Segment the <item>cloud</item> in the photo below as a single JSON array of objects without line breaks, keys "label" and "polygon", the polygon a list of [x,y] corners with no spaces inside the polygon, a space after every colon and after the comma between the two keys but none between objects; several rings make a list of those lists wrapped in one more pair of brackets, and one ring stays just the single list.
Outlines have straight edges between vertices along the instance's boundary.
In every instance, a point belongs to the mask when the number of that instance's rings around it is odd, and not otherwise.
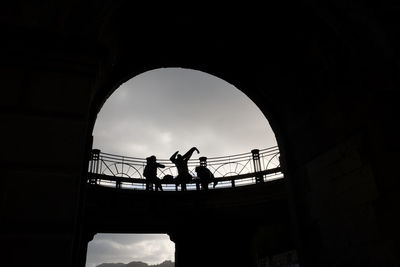
[{"label": "cloud", "polygon": [[137,157],[146,157],[154,154],[161,158],[166,159],[177,150],[184,152],[193,146],[197,146],[204,156],[212,157],[247,152],[254,148],[264,148],[276,145],[275,137],[265,117],[254,103],[238,89],[218,78],[199,71],[175,68],[169,68],[151,71],[137,76],[124,84],[111,95],[98,115],[94,131],[94,146],[106,152]]},{"label": "cloud", "polygon": [[96,266],[102,263],[128,263],[132,261],[142,261],[151,264],[157,264],[166,260],[170,260],[174,261],[174,254],[175,248],[174,244],[167,235],[153,234],[97,234],[93,240],[88,244],[87,261],[86,266],[89,267]]}]

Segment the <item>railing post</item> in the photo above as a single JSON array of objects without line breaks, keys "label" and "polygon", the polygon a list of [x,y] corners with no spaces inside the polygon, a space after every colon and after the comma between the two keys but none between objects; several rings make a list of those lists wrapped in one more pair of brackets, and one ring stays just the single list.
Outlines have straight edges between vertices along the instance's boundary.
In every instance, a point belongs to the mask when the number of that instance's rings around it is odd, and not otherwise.
[{"label": "railing post", "polygon": [[[259,150],[258,149],[254,149],[251,151],[253,160],[254,168],[254,173],[261,172],[261,166]],[[255,176],[256,182],[257,183],[259,183],[264,182],[263,175],[258,174],[258,175]]]},{"label": "railing post", "polygon": [[199,181],[196,181],[196,190],[199,191],[200,189],[200,185]]},{"label": "railing post", "polygon": [[[207,167],[207,157],[203,157],[205,156],[199,158],[201,168],[202,167]],[[196,181],[196,189],[199,190],[200,190],[200,181]],[[206,184],[207,188],[202,188],[204,191],[204,189],[208,189],[208,184]],[[204,185],[204,184],[205,183],[201,184]]]},{"label": "railing post", "polygon": [[207,157],[200,157],[199,159],[200,163],[200,167],[201,166],[207,167]]},{"label": "railing post", "polygon": [[92,184],[97,184],[97,174],[99,173],[100,157],[100,152],[102,152],[98,149],[92,149],[91,154],[90,173],[89,183]]}]

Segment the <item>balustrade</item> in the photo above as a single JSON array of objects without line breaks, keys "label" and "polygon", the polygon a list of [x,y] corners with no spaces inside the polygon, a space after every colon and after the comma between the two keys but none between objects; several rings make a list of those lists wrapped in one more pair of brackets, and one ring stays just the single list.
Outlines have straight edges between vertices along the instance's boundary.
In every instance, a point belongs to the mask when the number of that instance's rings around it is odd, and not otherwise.
[{"label": "balustrade", "polygon": [[[196,160],[192,159],[188,161],[189,171],[193,177],[192,181],[187,184],[187,190],[200,190],[200,181],[194,169],[198,166],[206,166],[214,175],[217,183],[214,189],[230,187],[243,186],[283,178],[280,166],[279,157],[279,150],[277,146],[260,150],[255,148],[249,153],[245,153],[228,156],[208,158],[203,156]],[[121,156],[102,152],[98,149],[93,149],[90,158],[88,174],[88,183],[91,184],[138,190],[145,190],[146,179],[143,176],[143,171],[146,164],[146,159],[140,158]],[[163,188],[165,191],[178,190],[178,186],[172,181],[166,181],[162,179],[165,175],[177,176],[177,171],[175,165],[168,160],[162,159],[156,161],[166,166],[158,169],[158,175],[161,179]]]}]

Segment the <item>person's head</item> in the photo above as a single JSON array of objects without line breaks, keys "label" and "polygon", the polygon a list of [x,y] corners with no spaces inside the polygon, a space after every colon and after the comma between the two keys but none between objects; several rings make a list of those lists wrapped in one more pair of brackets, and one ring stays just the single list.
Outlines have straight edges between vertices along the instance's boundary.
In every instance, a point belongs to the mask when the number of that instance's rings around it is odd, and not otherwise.
[{"label": "person's head", "polygon": [[155,162],[156,161],[156,157],[153,155],[147,158],[146,159],[148,163]]},{"label": "person's head", "polygon": [[182,155],[181,154],[177,154],[177,158],[178,160],[182,160]]}]

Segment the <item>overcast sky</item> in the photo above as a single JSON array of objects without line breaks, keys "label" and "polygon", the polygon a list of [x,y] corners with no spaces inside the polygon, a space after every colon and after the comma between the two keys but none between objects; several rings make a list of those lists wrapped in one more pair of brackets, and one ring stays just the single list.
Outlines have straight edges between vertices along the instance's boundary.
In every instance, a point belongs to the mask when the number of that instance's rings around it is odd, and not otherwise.
[{"label": "overcast sky", "polygon": [[174,243],[170,240],[168,235],[152,234],[97,234],[93,240],[89,244],[88,249],[86,267],[94,267],[102,263],[128,263],[132,261],[141,261],[152,265],[161,263],[166,260],[174,261],[175,248]]},{"label": "overcast sky", "polygon": [[234,86],[214,76],[199,71],[177,68],[165,68],[146,72],[133,78],[122,85],[111,95],[102,108],[98,115],[94,130],[94,142],[93,147],[109,153],[138,157],[147,157],[154,154],[159,158],[167,159],[177,150],[184,153],[193,146],[199,147],[200,155],[210,157],[249,152],[255,148],[261,149],[276,145],[275,137],[266,118],[252,101]]},{"label": "overcast sky", "polygon": [[[177,149],[183,154],[194,145],[200,150],[200,155],[196,154],[191,158],[222,156],[248,152],[255,148],[261,149],[276,146],[276,140],[267,120],[256,105],[245,95],[232,85],[214,76],[198,71],[179,68],[165,68],[147,72],[135,77],[123,84],[111,95],[102,108],[98,115],[93,133],[94,139],[93,147],[108,153],[143,158],[153,155],[160,159],[168,159]],[[153,265],[169,259],[174,260],[174,245],[167,235],[107,235],[96,235],[93,241],[89,243],[88,251],[87,266],[92,267],[105,262],[120,262],[127,263],[134,260],[143,261]]]}]

